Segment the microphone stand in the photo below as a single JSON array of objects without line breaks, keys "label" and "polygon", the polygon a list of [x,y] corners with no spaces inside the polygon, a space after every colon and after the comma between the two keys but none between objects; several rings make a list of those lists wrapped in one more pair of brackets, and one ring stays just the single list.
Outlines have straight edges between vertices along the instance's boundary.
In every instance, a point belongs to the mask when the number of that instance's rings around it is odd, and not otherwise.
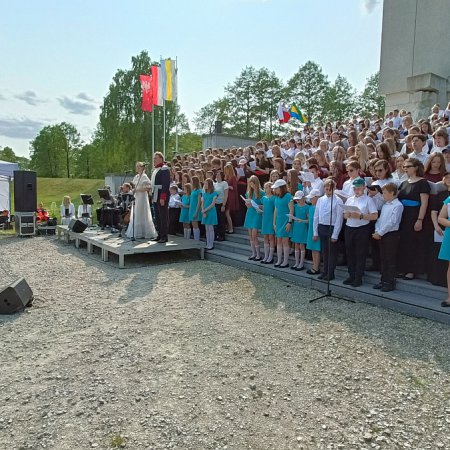
[{"label": "microphone stand", "polygon": [[335,295],[332,295],[331,291],[330,282],[330,263],[331,257],[332,223],[332,219],[334,196],[334,187],[331,192],[330,211],[330,216],[328,238],[327,244],[328,246],[328,253],[327,270],[327,274],[326,293],[313,299],[309,300],[309,304],[319,300],[332,297],[350,302],[351,303],[355,303],[354,300]]}]

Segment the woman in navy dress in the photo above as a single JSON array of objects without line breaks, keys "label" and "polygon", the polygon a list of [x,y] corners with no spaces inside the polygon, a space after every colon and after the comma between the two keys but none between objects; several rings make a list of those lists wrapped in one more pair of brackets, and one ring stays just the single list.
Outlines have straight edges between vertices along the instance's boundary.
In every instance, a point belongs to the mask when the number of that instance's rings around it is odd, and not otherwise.
[{"label": "woman in navy dress", "polygon": [[291,194],[287,192],[287,183],[282,179],[275,181],[272,187],[276,197],[275,202],[274,221],[275,235],[277,239],[277,262],[274,267],[284,268],[289,267],[289,261],[290,243],[289,239],[291,234],[292,220],[294,211]]}]

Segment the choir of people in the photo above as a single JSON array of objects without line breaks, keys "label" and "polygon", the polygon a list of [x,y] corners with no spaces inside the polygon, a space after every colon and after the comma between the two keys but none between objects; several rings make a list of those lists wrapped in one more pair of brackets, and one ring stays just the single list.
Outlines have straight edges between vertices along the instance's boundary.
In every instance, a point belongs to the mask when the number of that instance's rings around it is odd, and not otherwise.
[{"label": "choir of people", "polygon": [[[433,115],[415,123],[407,112],[395,110],[383,119],[375,117],[371,120],[354,118],[345,123],[306,125],[303,130],[269,142],[263,140],[245,148],[209,148],[203,151],[176,155],[170,163],[171,185],[169,205],[171,231],[179,232],[182,225],[185,238],[199,239],[203,224],[208,249],[212,249],[215,241],[222,241],[226,235],[234,233],[234,227],[243,225],[248,231],[250,251],[249,260],[287,269],[292,254],[294,261],[291,270],[302,271],[306,258],[312,261],[307,273],[325,280],[334,280],[336,265],[347,265],[349,275],[342,283],[357,288],[363,284],[365,272],[372,270],[380,273],[380,281],[372,287],[385,292],[395,289],[396,279],[411,280],[420,276],[437,285],[449,286],[450,232],[446,231],[450,224],[447,202],[450,192],[450,151],[448,135],[450,128],[447,115]],[[441,305],[450,306],[450,296]],[[264,243],[260,246],[260,235]]]}]

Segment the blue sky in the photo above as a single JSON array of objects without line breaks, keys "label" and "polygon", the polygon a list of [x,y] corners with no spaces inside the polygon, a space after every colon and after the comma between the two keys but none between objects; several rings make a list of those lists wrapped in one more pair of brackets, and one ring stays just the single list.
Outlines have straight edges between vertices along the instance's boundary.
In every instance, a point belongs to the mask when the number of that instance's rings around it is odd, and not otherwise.
[{"label": "blue sky", "polygon": [[29,142],[44,125],[66,121],[75,125],[87,142],[97,123],[100,106],[116,70],[129,68],[131,57],[145,49],[156,61],[160,56],[178,58],[179,76],[179,100],[182,111],[192,120],[195,111],[223,94],[223,87],[237,76],[246,65],[269,68],[285,81],[295,73],[299,66],[310,60],[317,62],[332,81],[338,73],[344,76],[359,90],[364,86],[366,78],[378,70],[380,56],[382,3],[376,0],[212,0],[171,0],[157,1],[126,0],[46,0],[22,2],[0,1],[0,146],[10,145],[18,155],[29,156]]}]

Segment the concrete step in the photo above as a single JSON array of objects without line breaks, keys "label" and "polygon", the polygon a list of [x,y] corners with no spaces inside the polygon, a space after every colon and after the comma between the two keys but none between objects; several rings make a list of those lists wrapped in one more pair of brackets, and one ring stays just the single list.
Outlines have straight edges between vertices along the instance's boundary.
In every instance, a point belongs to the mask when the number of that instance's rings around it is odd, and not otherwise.
[{"label": "concrete step", "polygon": [[[330,283],[331,293],[337,295],[390,309],[410,315],[429,319],[450,324],[450,313],[449,308],[441,308],[440,303],[446,295],[435,296],[433,292],[428,295],[420,293],[411,293],[398,289],[392,292],[384,293],[373,289],[371,284],[366,283],[359,288],[354,288],[343,285],[342,281],[345,277],[340,273],[336,273],[336,279]],[[289,269],[282,269],[276,268],[272,265],[265,265],[258,262],[248,261],[248,256],[238,253],[220,249],[216,242],[214,250],[206,251],[206,259],[241,268],[312,288],[322,292],[326,291],[327,284],[313,276],[307,275],[306,271],[296,272]]]},{"label": "concrete step", "polygon": [[[396,290],[417,295],[424,295],[427,297],[438,299],[442,299],[446,298],[446,289],[442,287],[433,285],[429,282],[417,279],[409,281],[399,279],[397,282]],[[215,242],[214,245],[215,249],[237,254],[248,257],[251,253],[247,238],[243,236],[237,236],[231,235],[233,239],[220,242]],[[364,278],[364,282],[369,285],[372,286],[378,283],[380,279],[380,274],[377,272],[366,272]],[[338,266],[336,269],[336,277],[343,280],[348,276],[347,266]],[[292,254],[290,260],[290,265],[294,265],[294,259]],[[306,261],[305,266],[310,269],[311,266],[310,262]],[[263,248],[261,244],[261,249],[263,252]]]}]

